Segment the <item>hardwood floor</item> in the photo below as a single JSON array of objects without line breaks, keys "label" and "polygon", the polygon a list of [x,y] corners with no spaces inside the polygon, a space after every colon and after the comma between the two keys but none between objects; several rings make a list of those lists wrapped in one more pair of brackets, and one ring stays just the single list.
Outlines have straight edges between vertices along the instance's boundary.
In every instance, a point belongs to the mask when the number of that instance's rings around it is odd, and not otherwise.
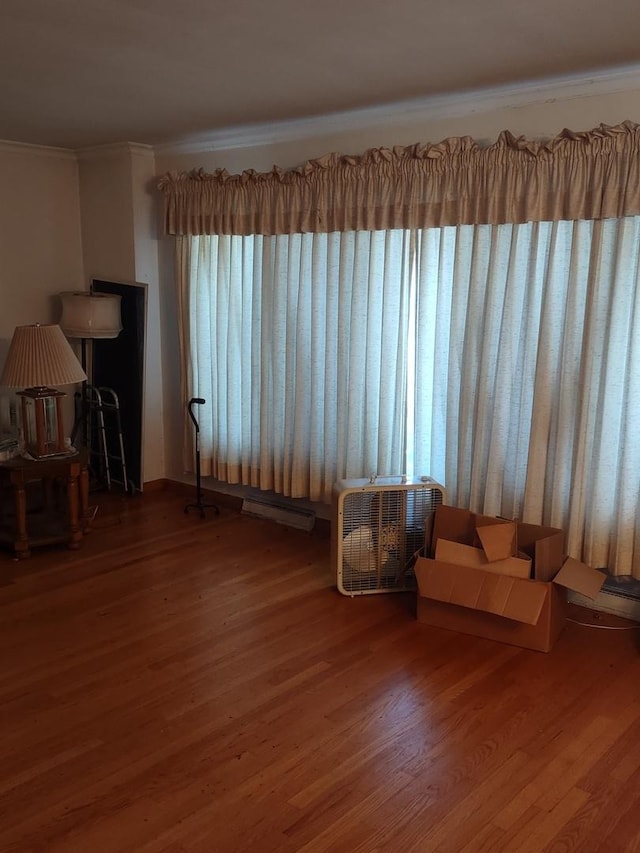
[{"label": "hardwood floor", "polygon": [[0,851],[211,853],[290,851],[352,853],[465,853],[640,850],[640,631],[603,631],[570,623],[552,653],[545,655],[422,626],[414,620],[412,596],[394,594],[347,599],[333,589],[327,539],[254,520],[224,507],[220,517],[183,516],[184,494],[169,490],[127,500],[104,501],[80,552],[46,549],[19,563],[0,553]]}]

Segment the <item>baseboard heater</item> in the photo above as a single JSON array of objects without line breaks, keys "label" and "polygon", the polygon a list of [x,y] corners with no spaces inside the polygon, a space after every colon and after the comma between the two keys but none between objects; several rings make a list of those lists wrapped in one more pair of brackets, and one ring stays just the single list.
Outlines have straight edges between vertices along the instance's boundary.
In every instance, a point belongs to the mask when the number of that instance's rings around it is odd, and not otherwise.
[{"label": "baseboard heater", "polygon": [[600,591],[595,601],[572,591],[569,592],[568,597],[570,602],[590,609],[604,612],[635,621],[640,623],[640,601],[638,598],[629,596],[609,590],[605,589]]},{"label": "baseboard heater", "polygon": [[315,513],[309,510],[295,508],[266,500],[249,497],[242,500],[242,513],[267,520],[287,526],[307,531],[312,531],[315,521]]}]

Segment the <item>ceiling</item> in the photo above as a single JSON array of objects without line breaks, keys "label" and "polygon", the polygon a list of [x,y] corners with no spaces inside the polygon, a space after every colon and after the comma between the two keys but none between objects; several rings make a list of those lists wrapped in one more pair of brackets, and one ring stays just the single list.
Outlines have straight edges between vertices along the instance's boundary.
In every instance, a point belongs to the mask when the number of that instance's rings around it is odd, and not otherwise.
[{"label": "ceiling", "polygon": [[0,0],[0,139],[73,148],[127,141],[156,145],[241,125],[299,118],[419,98],[634,64],[640,59],[637,0],[440,0],[234,0],[24,0]]}]

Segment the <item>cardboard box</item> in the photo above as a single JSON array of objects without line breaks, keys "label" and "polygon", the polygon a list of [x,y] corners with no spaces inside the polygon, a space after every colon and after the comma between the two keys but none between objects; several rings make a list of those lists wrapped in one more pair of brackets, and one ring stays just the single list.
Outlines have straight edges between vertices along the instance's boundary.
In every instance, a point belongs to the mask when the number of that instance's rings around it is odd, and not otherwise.
[{"label": "cardboard box", "polygon": [[[546,592],[537,622],[533,625],[490,613],[419,596],[417,604],[417,618],[421,623],[541,652],[550,652],[565,625],[567,607],[565,591],[554,583],[544,584]],[[534,580],[522,583],[540,583]]]},{"label": "cardboard box", "polygon": [[450,507],[439,507],[434,522],[434,543],[427,553],[436,553],[437,559],[422,557],[417,560],[414,569],[418,585],[417,619],[423,623],[539,651],[547,652],[552,648],[566,621],[566,587],[594,599],[606,576],[574,559],[563,560],[563,532],[554,528],[516,523],[517,546],[531,558],[534,578],[513,577],[490,571],[491,563],[476,565],[478,554],[470,555],[469,549],[477,535],[476,518],[482,526],[501,521]]}]

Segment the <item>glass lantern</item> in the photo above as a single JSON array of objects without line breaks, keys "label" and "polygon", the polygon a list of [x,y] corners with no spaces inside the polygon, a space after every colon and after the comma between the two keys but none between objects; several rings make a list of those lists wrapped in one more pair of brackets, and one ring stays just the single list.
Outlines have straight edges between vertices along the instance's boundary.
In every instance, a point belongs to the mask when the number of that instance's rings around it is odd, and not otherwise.
[{"label": "glass lantern", "polygon": [[27,389],[17,393],[21,398],[22,428],[25,451],[35,459],[39,459],[65,453],[67,449],[65,445],[62,400],[66,393],[51,388],[40,387]]}]

